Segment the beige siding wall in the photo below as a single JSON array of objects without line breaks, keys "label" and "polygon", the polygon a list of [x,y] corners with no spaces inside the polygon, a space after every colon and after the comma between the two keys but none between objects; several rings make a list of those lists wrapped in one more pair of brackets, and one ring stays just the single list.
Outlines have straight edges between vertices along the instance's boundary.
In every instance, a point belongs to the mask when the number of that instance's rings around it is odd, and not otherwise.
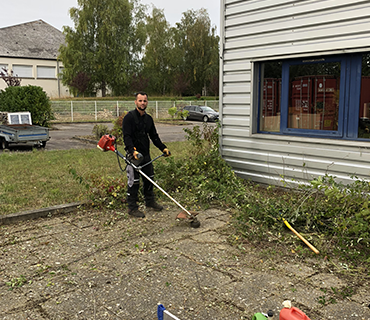
[{"label": "beige siding wall", "polygon": [[355,174],[364,179],[370,179],[370,142],[351,141],[262,134],[257,134],[257,95],[254,88],[254,83],[257,75],[254,68],[255,62],[271,59],[370,51],[370,1],[340,0],[333,1],[315,0],[308,1],[254,0],[221,0],[221,38],[222,42],[220,115],[222,123],[220,144],[222,156],[235,170],[239,175],[262,183],[277,184],[288,182],[306,181],[326,173],[334,175],[344,182],[350,182],[350,175]]},{"label": "beige siding wall", "polygon": [[[47,94],[50,98],[57,98],[70,97],[70,94],[68,88],[64,86],[61,82],[57,77],[57,61],[47,60],[26,59],[14,58],[8,58],[0,57],[0,65],[8,65],[8,70],[12,70],[14,65],[32,66],[32,78],[21,78],[21,86],[33,85],[42,87]],[[46,78],[37,78],[37,67],[55,67],[55,73],[54,77],[45,79]],[[0,79],[0,90],[4,90],[7,86],[5,82]],[[59,63],[59,68],[63,66]]]}]

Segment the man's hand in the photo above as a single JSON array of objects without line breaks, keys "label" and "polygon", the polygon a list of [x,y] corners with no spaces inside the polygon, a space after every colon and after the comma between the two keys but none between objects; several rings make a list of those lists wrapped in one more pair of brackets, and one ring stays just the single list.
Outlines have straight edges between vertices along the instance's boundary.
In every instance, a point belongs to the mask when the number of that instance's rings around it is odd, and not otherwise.
[{"label": "man's hand", "polygon": [[167,157],[171,155],[171,152],[166,148],[162,151],[165,157]]},{"label": "man's hand", "polygon": [[139,152],[136,151],[136,149],[133,153],[133,158],[134,156],[135,160],[139,160]]}]

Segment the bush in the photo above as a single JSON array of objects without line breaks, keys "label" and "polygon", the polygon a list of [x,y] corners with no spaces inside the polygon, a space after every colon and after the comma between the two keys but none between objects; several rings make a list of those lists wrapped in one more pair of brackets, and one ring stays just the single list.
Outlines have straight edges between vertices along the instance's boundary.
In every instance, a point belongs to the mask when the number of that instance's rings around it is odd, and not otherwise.
[{"label": "bush", "polygon": [[96,140],[100,140],[100,138],[104,135],[109,133],[109,130],[107,126],[102,124],[98,124],[94,125],[92,132],[93,133]]},{"label": "bush", "polygon": [[103,177],[99,174],[92,174],[86,177],[80,176],[74,168],[70,168],[69,172],[77,182],[85,186],[86,190],[86,195],[91,201],[91,205],[101,208],[107,208],[111,209],[118,208],[122,207],[122,204],[126,202],[126,185],[125,180],[123,176],[115,177]]},{"label": "bush", "polygon": [[172,118],[173,120],[177,112],[177,108],[176,107],[172,107],[168,109],[168,112],[169,114]]},{"label": "bush", "polygon": [[116,141],[118,144],[122,144],[123,142],[123,138],[122,125],[123,119],[127,113],[128,112],[124,112],[124,113],[112,122],[114,126],[110,133],[111,134],[116,137]]},{"label": "bush", "polygon": [[27,111],[31,113],[33,124],[43,126],[49,126],[49,121],[55,119],[51,110],[51,105],[50,101],[48,97],[41,87],[28,85],[30,86],[24,86],[8,87],[4,90],[0,90],[0,111],[11,112],[23,112]]}]

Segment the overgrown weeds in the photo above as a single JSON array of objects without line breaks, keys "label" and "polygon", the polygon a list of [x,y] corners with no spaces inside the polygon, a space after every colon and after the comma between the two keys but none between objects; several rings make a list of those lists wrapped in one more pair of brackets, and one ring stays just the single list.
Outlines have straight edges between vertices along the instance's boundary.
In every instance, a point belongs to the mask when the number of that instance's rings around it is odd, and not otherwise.
[{"label": "overgrown weeds", "polygon": [[276,241],[284,241],[285,228],[282,217],[286,219],[300,232],[309,236],[317,245],[321,251],[334,251],[341,257],[355,261],[370,261],[370,210],[369,206],[370,192],[370,183],[353,177],[353,183],[349,185],[338,183],[333,176],[327,176],[316,179],[307,184],[300,185],[298,190],[284,189],[272,186],[260,186],[255,183],[239,178],[220,156],[218,145],[218,127],[212,128],[205,124],[202,131],[198,126],[191,130],[185,129],[191,149],[188,157],[180,159],[169,158],[156,164],[157,178],[163,187],[174,194],[186,204],[194,208],[200,207],[219,206],[232,209],[235,213],[233,223],[237,233],[249,241],[264,241],[267,234],[275,234]]}]

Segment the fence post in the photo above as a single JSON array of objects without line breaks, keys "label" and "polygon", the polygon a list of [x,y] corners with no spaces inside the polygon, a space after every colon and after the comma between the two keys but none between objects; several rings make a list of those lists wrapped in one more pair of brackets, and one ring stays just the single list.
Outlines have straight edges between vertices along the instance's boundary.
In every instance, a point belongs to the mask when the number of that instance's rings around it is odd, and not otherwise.
[{"label": "fence post", "polygon": [[158,101],[156,101],[156,119],[158,119]]},{"label": "fence post", "polygon": [[119,103],[117,100],[117,117],[119,117]]},{"label": "fence post", "polygon": [[207,106],[207,100],[205,100],[205,106]]},{"label": "fence post", "polygon": [[95,101],[95,121],[97,121],[97,101]]},{"label": "fence post", "polygon": [[71,101],[71,117],[72,123],[74,121],[73,118],[73,101]]}]

